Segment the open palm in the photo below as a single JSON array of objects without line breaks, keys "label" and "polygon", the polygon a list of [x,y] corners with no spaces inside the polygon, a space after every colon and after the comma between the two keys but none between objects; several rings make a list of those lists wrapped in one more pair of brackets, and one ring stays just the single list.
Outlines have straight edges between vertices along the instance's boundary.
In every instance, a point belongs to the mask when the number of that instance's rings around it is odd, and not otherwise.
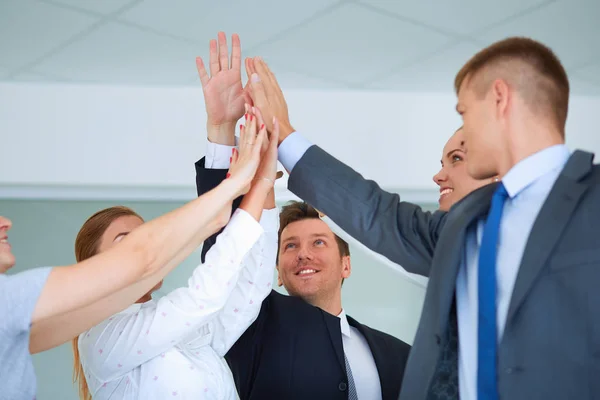
[{"label": "open palm", "polygon": [[229,57],[226,37],[223,32],[219,32],[218,41],[210,40],[210,58],[209,63],[210,77],[207,72],[202,58],[198,57],[196,61],[199,75],[202,84],[209,125],[235,124],[244,114],[244,104],[251,101],[247,92],[242,85],[241,76],[241,48],[238,34],[232,35],[232,50],[231,61]]}]

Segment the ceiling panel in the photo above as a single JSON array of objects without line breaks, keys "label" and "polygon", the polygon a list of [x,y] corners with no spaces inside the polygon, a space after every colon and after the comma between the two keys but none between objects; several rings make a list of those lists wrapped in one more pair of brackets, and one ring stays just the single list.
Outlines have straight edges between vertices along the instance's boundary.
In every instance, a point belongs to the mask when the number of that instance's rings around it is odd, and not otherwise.
[{"label": "ceiling panel", "polygon": [[481,33],[478,38],[485,45],[510,36],[527,36],[540,41],[549,46],[555,51],[566,67],[578,66],[600,58],[600,52],[598,20],[600,16],[600,0],[562,0],[546,6],[526,16],[520,17]]},{"label": "ceiling panel", "polygon": [[96,13],[105,14],[110,14],[131,3],[140,0],[49,0],[45,2],[54,3],[60,5],[64,5],[74,7],[82,9]]},{"label": "ceiling panel", "polygon": [[19,82],[45,82],[49,83],[58,81],[58,78],[51,77],[33,72],[21,72],[13,75],[13,80]]},{"label": "ceiling panel", "polygon": [[589,65],[585,67],[578,69],[574,71],[574,75],[580,78],[594,83],[600,86],[600,63],[594,63],[596,64]]},{"label": "ceiling panel", "polygon": [[35,71],[83,82],[105,82],[123,84],[184,84],[195,72],[195,62],[196,50],[195,46],[166,37],[142,31],[116,23],[108,23],[100,27],[82,40],[72,44],[35,67]]},{"label": "ceiling panel", "polygon": [[338,0],[310,0],[296,1],[264,0],[252,2],[247,2],[228,0],[214,1],[180,0],[166,8],[163,0],[146,0],[121,15],[118,19],[147,27],[162,32],[208,44],[209,39],[216,37],[217,31],[225,31],[229,36],[233,33],[238,33],[241,38],[243,48],[247,49],[279,34],[286,29],[300,23],[336,3]]},{"label": "ceiling panel", "polygon": [[574,75],[569,75],[570,90],[571,94],[578,95],[596,96],[600,96],[600,83],[595,83],[597,82],[591,80],[583,79],[578,76]]},{"label": "ceiling panel", "polygon": [[421,62],[416,63],[410,67],[404,68],[388,76],[370,83],[367,87],[377,89],[412,91],[449,91],[453,90],[453,83],[456,74],[459,70],[480,48],[480,47],[468,42],[461,42],[451,46],[427,59]]},{"label": "ceiling panel", "polygon": [[530,8],[549,2],[549,0],[509,0],[497,1],[463,0],[446,1],[432,0],[358,0],[363,3],[428,25],[437,27],[445,31],[465,35],[469,34],[518,14]]},{"label": "ceiling panel", "polygon": [[76,35],[94,23],[97,19],[81,13],[42,3],[25,0],[2,0],[0,4],[0,52],[3,56],[2,63],[9,68],[17,68],[29,63],[61,45],[64,41]]},{"label": "ceiling panel", "polygon": [[320,76],[344,82],[357,83],[370,79],[389,70],[393,67],[408,63],[435,51],[450,41],[447,36],[411,23],[402,22],[397,19],[372,12],[358,5],[348,3],[332,13],[326,14],[309,22],[274,41],[258,48],[257,52],[269,62],[293,66],[295,70],[306,71],[313,76]]},{"label": "ceiling panel", "polygon": [[10,69],[2,66],[0,66],[0,79],[4,79],[7,78],[10,72]]}]

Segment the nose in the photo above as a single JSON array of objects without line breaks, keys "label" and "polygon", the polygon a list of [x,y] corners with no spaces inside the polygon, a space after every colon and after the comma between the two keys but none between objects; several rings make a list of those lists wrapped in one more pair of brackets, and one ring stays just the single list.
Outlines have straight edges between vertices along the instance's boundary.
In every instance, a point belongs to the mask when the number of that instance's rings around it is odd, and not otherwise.
[{"label": "nose", "polygon": [[447,174],[444,169],[444,167],[442,167],[439,171],[438,173],[433,176],[433,180],[439,187],[443,182],[447,181]]},{"label": "nose", "polygon": [[0,216],[0,231],[4,231],[3,230],[7,231],[11,229],[12,225],[12,221],[7,218]]},{"label": "nose", "polygon": [[304,260],[312,260],[313,256],[309,249],[307,247],[303,246],[298,250],[297,257],[299,261]]}]

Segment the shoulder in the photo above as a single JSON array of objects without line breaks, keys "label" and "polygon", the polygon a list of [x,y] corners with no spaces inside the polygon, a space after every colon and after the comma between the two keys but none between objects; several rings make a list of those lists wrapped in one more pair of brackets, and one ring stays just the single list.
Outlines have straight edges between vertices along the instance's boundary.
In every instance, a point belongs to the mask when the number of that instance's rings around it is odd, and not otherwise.
[{"label": "shoulder", "polygon": [[8,318],[4,318],[0,325],[4,325],[3,329],[10,328],[16,332],[28,331],[30,329],[31,317],[42,290],[47,280],[52,268],[48,267],[31,269],[12,275],[0,274],[0,314],[8,316]]},{"label": "shoulder", "polygon": [[388,348],[391,348],[393,352],[400,353],[408,353],[411,347],[409,344],[391,335],[368,326],[360,323],[351,317],[347,317],[350,325],[358,329],[363,335],[367,337],[367,340],[383,345]]}]

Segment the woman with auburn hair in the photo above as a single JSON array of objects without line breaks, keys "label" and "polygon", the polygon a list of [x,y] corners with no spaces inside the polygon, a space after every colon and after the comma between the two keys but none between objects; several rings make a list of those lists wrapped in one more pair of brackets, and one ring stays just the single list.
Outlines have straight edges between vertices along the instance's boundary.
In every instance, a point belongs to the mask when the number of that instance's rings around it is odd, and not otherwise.
[{"label": "woman with auburn hair", "polygon": [[[6,235],[13,223],[0,216],[0,379],[2,383],[0,399],[31,400],[36,395],[36,379],[30,354],[40,352],[62,344],[130,305],[150,290],[207,238],[226,224],[229,219],[232,201],[248,191],[259,165],[262,142],[266,135],[262,130],[257,136],[255,126],[241,135],[239,152],[234,154],[230,177],[212,191],[173,211],[140,226],[109,249],[71,266],[37,268],[13,275],[4,274],[16,262]],[[248,240],[248,250],[260,235],[260,230],[255,227],[253,240]]]},{"label": "woman with auburn hair", "polygon": [[[186,285],[174,290],[158,300],[152,300],[151,293],[158,285],[125,310],[112,316],[73,340],[74,362],[74,381],[78,381],[80,398],[84,400],[117,399],[155,399],[176,398],[233,400],[238,398],[234,381],[224,356],[257,317],[263,300],[270,292],[274,274],[279,216],[275,203],[273,185],[276,177],[277,155],[277,142],[275,134],[257,172],[257,178],[215,244],[206,255],[205,263],[196,267]],[[74,244],[78,262],[107,250],[143,222],[132,210],[122,207],[112,207],[94,214],[82,227]],[[257,243],[257,234],[264,231]]]}]

